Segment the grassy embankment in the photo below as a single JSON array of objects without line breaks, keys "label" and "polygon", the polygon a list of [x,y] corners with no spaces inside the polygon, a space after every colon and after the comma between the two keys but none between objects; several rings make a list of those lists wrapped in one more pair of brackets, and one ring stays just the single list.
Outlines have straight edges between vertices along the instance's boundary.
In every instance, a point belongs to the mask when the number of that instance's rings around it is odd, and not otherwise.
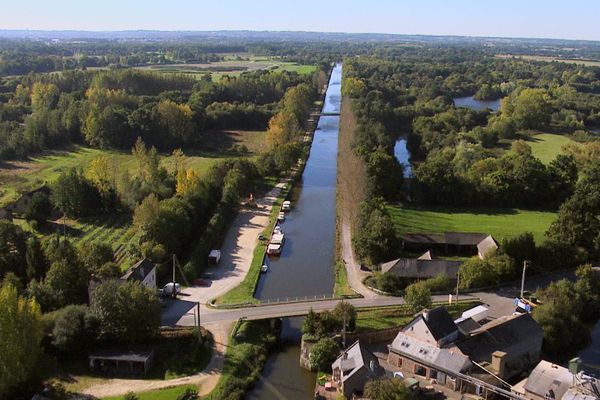
[{"label": "grassy embankment", "polygon": [[[393,306],[393,307],[362,309],[357,311],[356,332],[364,332],[374,330],[378,330],[406,325],[409,322],[414,318],[414,314],[409,310],[407,306]],[[453,318],[457,318],[466,310],[482,303],[478,301],[470,300],[447,306],[447,303],[440,303],[437,305],[446,305],[447,310]]]},{"label": "grassy embankment", "polygon": [[531,232],[538,243],[542,242],[545,236],[545,232],[556,217],[555,212],[534,211],[506,208],[461,208],[439,207],[405,207],[391,204],[388,208],[398,235],[409,233],[477,232],[490,233],[497,240],[514,237],[525,232]]},{"label": "grassy embankment", "polygon": [[[0,163],[0,206],[15,200],[20,193],[37,188],[46,183],[51,183],[64,171],[72,167],[85,169],[92,160],[100,156],[107,156],[113,161],[116,173],[127,171],[133,174],[136,169],[136,162],[130,151],[102,150],[79,146],[74,146],[68,149],[49,151],[26,161],[11,161]],[[183,149],[187,156],[187,166],[194,169],[201,177],[215,162],[234,157],[253,157],[264,151],[264,131],[229,131],[225,132],[206,132],[203,151]],[[65,219],[67,236],[76,244],[99,241],[111,244],[117,253],[118,262],[130,242],[134,239],[136,232],[131,226],[131,216],[126,214],[112,214],[95,218],[75,220]],[[45,226],[40,226],[37,233],[41,236],[63,229],[62,220],[57,223],[48,222]],[[163,164],[169,170],[173,170],[172,161],[165,157]],[[15,223],[29,231],[26,221],[16,219]],[[247,154],[235,150],[243,146],[247,149]]]},{"label": "grassy embankment", "polygon": [[337,243],[336,248],[335,281],[334,294],[338,296],[354,294],[347,281],[346,271],[341,252],[341,230],[343,224],[350,224],[353,232],[360,213],[360,203],[365,200],[367,193],[368,178],[364,161],[353,152],[352,146],[356,124],[356,119],[352,109],[352,104],[350,98],[343,98],[342,103],[340,121],[340,128],[338,144],[338,156],[337,203],[336,233]]},{"label": "grassy embankment", "polygon": [[225,354],[224,366],[218,383],[211,393],[203,398],[209,400],[219,400],[223,399],[234,400],[240,400],[244,398],[245,393],[257,380],[270,351],[277,341],[277,337],[271,328],[269,319],[259,321],[245,321],[241,323],[238,329],[233,332],[229,345]]}]

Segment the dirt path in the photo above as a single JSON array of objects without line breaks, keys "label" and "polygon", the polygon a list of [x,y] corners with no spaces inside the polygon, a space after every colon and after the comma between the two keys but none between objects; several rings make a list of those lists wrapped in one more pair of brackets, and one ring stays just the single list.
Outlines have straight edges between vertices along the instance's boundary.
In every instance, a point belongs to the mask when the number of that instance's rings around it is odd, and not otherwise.
[{"label": "dirt path", "polygon": [[363,281],[369,274],[360,270],[360,266],[354,256],[352,248],[351,231],[350,225],[344,218],[341,227],[342,256],[346,270],[348,283],[353,290],[360,294],[365,298],[373,299],[382,296],[369,289],[364,285]]},{"label": "dirt path", "polygon": [[82,394],[91,395],[99,398],[111,396],[119,396],[131,392],[137,393],[177,386],[192,384],[200,387],[199,393],[202,397],[212,391],[218,382],[223,365],[225,351],[229,338],[229,334],[232,328],[232,323],[218,323],[205,325],[205,327],[212,332],[215,342],[215,346],[211,360],[205,370],[195,375],[168,380],[119,379],[109,379],[98,384],[94,384],[86,389],[82,390]]}]

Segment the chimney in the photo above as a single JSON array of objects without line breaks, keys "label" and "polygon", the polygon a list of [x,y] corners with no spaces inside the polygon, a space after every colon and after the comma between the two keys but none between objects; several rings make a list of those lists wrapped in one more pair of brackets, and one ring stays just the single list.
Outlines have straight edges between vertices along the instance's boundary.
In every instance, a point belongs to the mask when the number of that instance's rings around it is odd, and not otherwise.
[{"label": "chimney", "polygon": [[581,362],[580,358],[577,357],[572,359],[569,362],[568,368],[570,372],[574,375],[577,375],[580,371]]},{"label": "chimney", "polygon": [[501,351],[495,351],[492,355],[492,362],[491,364],[492,368],[500,378],[504,378],[505,368],[506,357],[506,353]]},{"label": "chimney", "polygon": [[423,317],[425,321],[429,321],[429,310],[424,310],[422,316],[423,314]]}]

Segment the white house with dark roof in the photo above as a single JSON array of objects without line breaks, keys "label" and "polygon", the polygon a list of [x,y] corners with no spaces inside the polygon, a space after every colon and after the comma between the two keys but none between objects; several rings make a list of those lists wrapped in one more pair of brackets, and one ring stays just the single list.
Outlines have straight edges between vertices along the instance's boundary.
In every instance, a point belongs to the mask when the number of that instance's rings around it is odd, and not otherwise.
[{"label": "white house with dark roof", "polygon": [[338,390],[342,392],[346,398],[351,398],[355,394],[362,394],[365,385],[368,381],[376,379],[384,375],[385,371],[380,366],[377,357],[362,346],[358,340],[348,348],[336,359],[332,365],[332,374],[333,380]]},{"label": "white house with dark roof", "polygon": [[139,281],[145,286],[151,289],[155,290],[157,286],[156,279],[156,266],[151,261],[145,258],[136,263],[130,268],[127,271],[120,279],[124,281]]}]

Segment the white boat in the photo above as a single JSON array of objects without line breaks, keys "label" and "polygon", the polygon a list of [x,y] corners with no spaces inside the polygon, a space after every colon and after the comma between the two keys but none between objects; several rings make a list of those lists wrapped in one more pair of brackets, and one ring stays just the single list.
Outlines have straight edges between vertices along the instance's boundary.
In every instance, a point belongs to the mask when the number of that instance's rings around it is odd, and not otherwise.
[{"label": "white boat", "polygon": [[281,226],[277,225],[277,227],[276,225],[273,232],[276,234],[281,233],[283,233],[282,228],[281,230]]},{"label": "white boat", "polygon": [[266,265],[262,265],[261,267],[261,271],[262,273],[266,273],[268,270],[268,265],[264,264]]},{"label": "white boat", "polygon": [[282,246],[284,245],[280,244],[272,243],[268,245],[267,250],[267,255],[274,256],[278,256],[281,254]]},{"label": "white boat", "polygon": [[279,232],[280,233],[274,233],[271,239],[270,244],[278,244],[282,245],[283,244],[285,240],[285,236],[283,233]]},{"label": "white boat", "polygon": [[278,218],[278,221],[284,221],[285,219],[285,213],[283,212],[279,212],[278,216],[277,220]]},{"label": "white boat", "polygon": [[291,208],[291,202],[286,200],[286,201],[283,202],[282,205],[281,209],[284,211],[289,211]]}]

